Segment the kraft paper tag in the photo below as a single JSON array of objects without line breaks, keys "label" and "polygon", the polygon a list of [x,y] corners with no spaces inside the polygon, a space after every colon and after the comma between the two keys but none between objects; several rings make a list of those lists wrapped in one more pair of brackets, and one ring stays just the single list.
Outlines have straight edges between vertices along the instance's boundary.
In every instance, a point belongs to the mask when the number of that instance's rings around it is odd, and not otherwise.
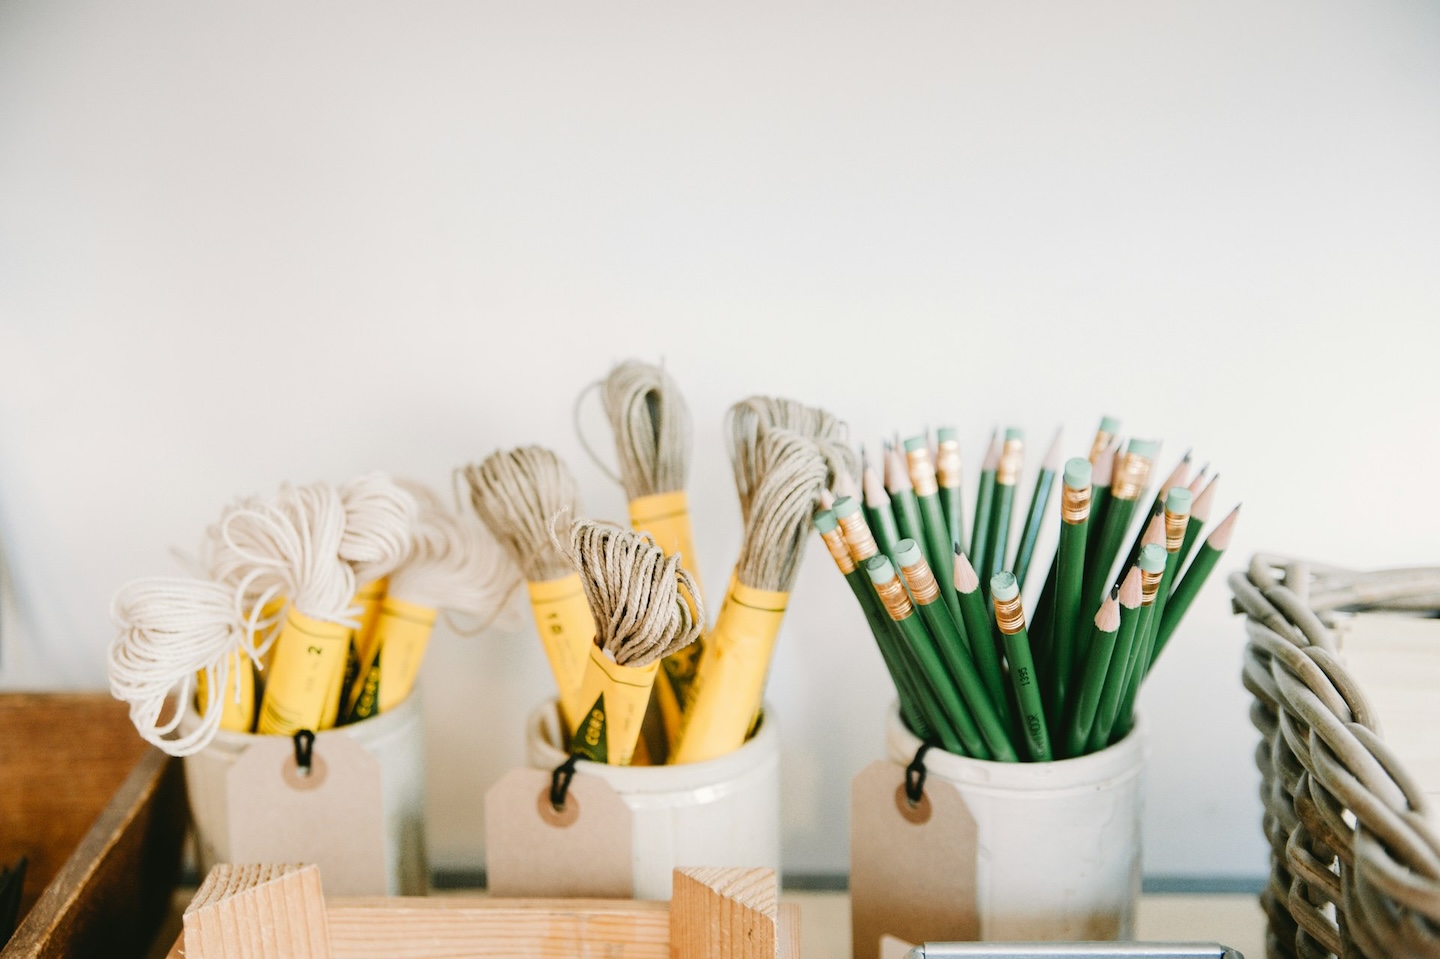
[{"label": "kraft paper tag", "polygon": [[550,803],[551,771],[530,768],[511,769],[485,796],[485,809],[488,891],[492,896],[533,897],[630,898],[633,894],[632,842],[632,813],[623,800],[602,778],[577,772],[569,784],[563,807],[557,812]]},{"label": "kraft paper tag", "polygon": [[310,774],[304,777],[296,764],[294,743],[289,737],[265,737],[250,745],[226,774],[230,861],[237,863],[313,863],[319,866],[326,895],[387,895],[386,838],[379,762],[350,736],[338,733],[316,737]]},{"label": "kraft paper tag", "polygon": [[977,899],[977,833],[975,821],[955,786],[930,777],[925,780],[921,802],[912,808],[905,793],[905,768],[893,762],[878,761],[868,766],[851,782],[851,862],[850,885],[854,959],[879,959],[881,937],[886,934],[912,943],[977,940],[980,934]]}]

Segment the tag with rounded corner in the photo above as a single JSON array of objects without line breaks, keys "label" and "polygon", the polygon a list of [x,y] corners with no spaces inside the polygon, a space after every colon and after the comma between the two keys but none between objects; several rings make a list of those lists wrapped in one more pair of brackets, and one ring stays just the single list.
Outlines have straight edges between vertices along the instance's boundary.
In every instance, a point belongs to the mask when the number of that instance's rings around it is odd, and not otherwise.
[{"label": "tag with rounded corner", "polygon": [[348,734],[336,733],[318,736],[314,742],[308,776],[298,766],[293,739],[281,736],[257,737],[226,773],[230,862],[238,863],[302,862],[318,864],[326,895],[389,895],[384,814],[379,762]]},{"label": "tag with rounded corner", "polygon": [[632,812],[605,779],[577,771],[565,791],[564,803],[558,809],[551,803],[552,771],[524,767],[511,770],[485,794],[485,816],[488,893],[495,896],[530,897],[630,898],[633,894]]},{"label": "tag with rounded corner", "polygon": [[932,778],[925,779],[919,801],[911,804],[906,789],[906,768],[894,762],[877,760],[852,779],[850,889],[854,959],[879,959],[882,936],[896,937],[907,942],[971,941],[979,939],[976,823],[955,786]]}]

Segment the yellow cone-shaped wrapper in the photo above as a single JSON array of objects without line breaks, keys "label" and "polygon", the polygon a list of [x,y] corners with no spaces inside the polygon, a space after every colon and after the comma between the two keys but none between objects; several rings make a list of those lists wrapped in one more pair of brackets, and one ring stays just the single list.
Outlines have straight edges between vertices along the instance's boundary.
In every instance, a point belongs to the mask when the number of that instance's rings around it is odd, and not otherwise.
[{"label": "yellow cone-shaped wrapper", "polygon": [[562,714],[568,732],[574,730],[576,719],[585,715],[591,702],[581,702],[580,688],[595,637],[594,621],[578,572],[559,579],[528,583],[528,589],[539,636],[556,680]]},{"label": "yellow cone-shaped wrapper", "polygon": [[789,593],[754,589],[733,580],[712,629],[707,633],[706,646],[695,675],[693,703],[685,716],[679,745],[672,753],[672,763],[698,762],[727,754],[743,744],[762,702],[764,685],[775,642],[788,600]]},{"label": "yellow cone-shaped wrapper", "polygon": [[589,703],[574,731],[570,745],[570,753],[583,759],[615,765],[629,765],[635,751],[648,701],[658,668],[658,660],[640,668],[623,666],[609,659],[601,648],[592,644],[577,699]]},{"label": "yellow cone-shaped wrapper", "polygon": [[375,633],[376,658],[366,673],[351,719],[357,721],[389,710],[400,704],[413,689],[437,615],[436,609],[405,601],[388,595],[383,601]]},{"label": "yellow cone-shaped wrapper", "polygon": [[388,576],[360,586],[351,603],[360,607],[359,628],[352,632],[346,667],[343,678],[343,701],[340,713],[346,722],[352,721],[356,704],[365,685],[367,675],[376,662],[378,647],[376,635],[382,607],[388,591]]},{"label": "yellow cone-shaped wrapper", "polygon": [[350,640],[350,628],[340,624],[316,620],[301,613],[292,606],[288,611],[275,645],[275,651],[261,706],[257,732],[263,734],[292,735],[300,729],[319,730],[333,684],[343,673]]}]

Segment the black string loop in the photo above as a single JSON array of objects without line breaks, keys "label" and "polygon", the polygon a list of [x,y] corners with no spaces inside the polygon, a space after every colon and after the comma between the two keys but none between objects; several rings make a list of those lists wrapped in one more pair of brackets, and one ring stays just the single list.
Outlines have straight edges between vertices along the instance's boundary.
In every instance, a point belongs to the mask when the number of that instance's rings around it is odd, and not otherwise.
[{"label": "black string loop", "polygon": [[568,789],[575,774],[575,765],[578,757],[570,756],[566,761],[552,771],[551,785],[549,797],[552,808],[557,812],[564,810]]},{"label": "black string loop", "polygon": [[924,761],[924,756],[933,746],[929,743],[922,743],[910,764],[906,767],[905,776],[905,791],[907,799],[912,806],[918,805],[924,796],[923,790],[927,774],[927,770]]},{"label": "black string loop", "polygon": [[293,735],[295,762],[302,775],[309,775],[312,768],[315,733],[307,729],[299,729]]}]

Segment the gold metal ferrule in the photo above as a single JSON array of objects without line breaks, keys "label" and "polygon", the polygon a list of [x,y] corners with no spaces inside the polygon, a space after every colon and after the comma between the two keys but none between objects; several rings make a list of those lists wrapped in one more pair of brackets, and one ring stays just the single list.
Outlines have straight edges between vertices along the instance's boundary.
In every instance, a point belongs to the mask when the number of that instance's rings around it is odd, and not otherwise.
[{"label": "gold metal ferrule", "polygon": [[1024,448],[1023,441],[1019,439],[1007,439],[1004,443],[996,474],[996,483],[1012,486],[1017,485],[1023,464],[1023,454]]},{"label": "gold metal ferrule", "polygon": [[1062,522],[1071,525],[1077,525],[1086,521],[1089,515],[1092,497],[1092,487],[1088,484],[1080,489],[1073,489],[1062,483],[1061,512]]},{"label": "gold metal ferrule", "polygon": [[856,566],[842,532],[838,526],[828,532],[820,535],[822,539],[839,569],[843,575],[848,575],[855,570]]},{"label": "gold metal ferrule", "polygon": [[1097,430],[1094,442],[1088,458],[1092,466],[1096,465],[1100,458],[1109,448],[1114,439],[1113,435],[1105,431]]},{"label": "gold metal ferrule", "polygon": [[916,604],[927,605],[940,599],[939,587],[932,571],[923,556],[914,565],[901,567],[905,581]]},{"label": "gold metal ferrule", "polygon": [[1188,525],[1189,513],[1175,514],[1166,509],[1165,514],[1165,545],[1168,553],[1174,553],[1182,549],[1185,533]]},{"label": "gold metal ferrule", "polygon": [[1160,582],[1163,576],[1163,571],[1151,573],[1141,569],[1142,606],[1149,606],[1153,604],[1157,595]]},{"label": "gold metal ferrule", "polygon": [[897,574],[887,584],[876,584],[875,588],[891,618],[896,621],[902,621],[913,614],[913,606]]},{"label": "gold metal ferrule", "polygon": [[958,440],[941,440],[938,445],[935,467],[939,486],[947,488],[958,488],[962,483],[962,463]]},{"label": "gold metal ferrule", "polygon": [[862,513],[858,510],[850,515],[838,519],[839,525],[853,562],[857,565],[863,563],[878,553],[878,547],[865,521]]},{"label": "gold metal ferrule", "polygon": [[1021,596],[1017,594],[1013,599],[1006,601],[994,599],[994,606],[997,625],[1004,634],[1011,635],[1020,632],[1026,628]]},{"label": "gold metal ferrule", "polygon": [[905,452],[909,474],[916,496],[934,495],[938,490],[936,472],[927,447],[923,446]]},{"label": "gold metal ferrule", "polygon": [[1136,499],[1148,481],[1153,462],[1139,454],[1127,451],[1122,455],[1113,475],[1111,487],[1113,498],[1131,500]]}]

